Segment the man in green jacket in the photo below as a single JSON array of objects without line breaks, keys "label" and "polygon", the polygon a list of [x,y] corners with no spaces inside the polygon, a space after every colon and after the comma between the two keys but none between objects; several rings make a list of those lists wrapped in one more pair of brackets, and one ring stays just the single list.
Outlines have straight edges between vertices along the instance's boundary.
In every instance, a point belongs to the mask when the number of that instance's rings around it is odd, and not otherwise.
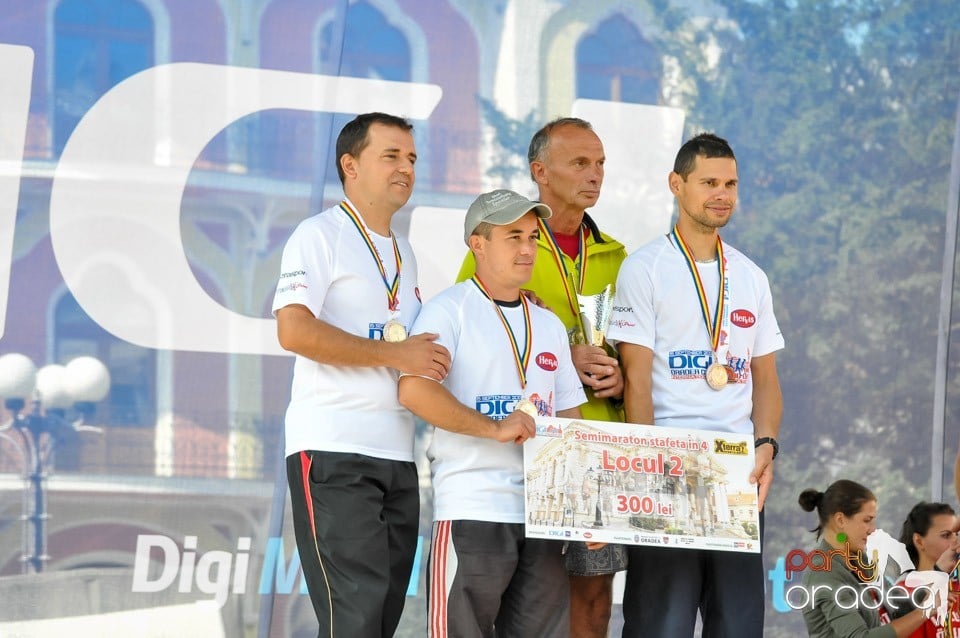
[{"label": "man in green jacket", "polygon": [[[571,356],[589,400],[581,408],[584,419],[621,422],[623,418],[619,402],[623,389],[623,378],[618,361],[610,349],[582,344],[577,294],[596,294],[615,281],[626,252],[622,244],[602,232],[585,210],[597,204],[603,180],[605,156],[602,143],[588,122],[577,118],[561,118],[548,123],[533,136],[528,153],[530,173],[539,190],[539,200],[551,208],[553,216],[540,222],[538,250],[532,277],[527,285],[563,322],[571,336]],[[570,543],[566,562],[571,576],[571,636],[606,638],[612,603],[612,581],[615,573],[626,568],[626,553],[621,545],[609,545],[589,551],[583,543]],[[468,253],[457,279],[462,282],[474,274],[475,262],[472,253]]]}]

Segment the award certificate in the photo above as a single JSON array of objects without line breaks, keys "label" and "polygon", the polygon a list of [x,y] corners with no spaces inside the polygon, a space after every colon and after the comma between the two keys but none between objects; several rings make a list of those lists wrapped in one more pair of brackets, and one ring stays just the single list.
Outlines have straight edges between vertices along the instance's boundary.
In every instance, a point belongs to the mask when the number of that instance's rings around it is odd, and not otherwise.
[{"label": "award certificate", "polygon": [[536,437],[524,442],[526,537],[759,553],[760,549],[757,487],[748,483],[755,461],[752,435],[572,419],[538,417]]}]

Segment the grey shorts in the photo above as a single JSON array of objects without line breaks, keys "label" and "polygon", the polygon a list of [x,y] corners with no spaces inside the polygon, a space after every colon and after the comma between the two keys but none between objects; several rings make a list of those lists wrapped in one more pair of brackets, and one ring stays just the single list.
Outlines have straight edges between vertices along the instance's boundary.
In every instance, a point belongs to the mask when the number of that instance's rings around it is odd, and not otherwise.
[{"label": "grey shorts", "polygon": [[568,574],[575,576],[592,576],[613,574],[626,569],[628,563],[626,546],[618,544],[609,544],[598,550],[587,550],[585,542],[570,542],[567,547],[565,555],[565,563]]}]

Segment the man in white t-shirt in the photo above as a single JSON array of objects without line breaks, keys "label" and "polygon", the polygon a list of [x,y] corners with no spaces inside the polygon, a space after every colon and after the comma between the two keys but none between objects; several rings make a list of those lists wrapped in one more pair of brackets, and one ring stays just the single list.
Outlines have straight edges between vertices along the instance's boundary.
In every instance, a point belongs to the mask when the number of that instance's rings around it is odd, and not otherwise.
[{"label": "man in white t-shirt", "polygon": [[281,347],[296,354],[291,396],[285,422],[287,468],[295,533],[304,576],[323,637],[342,636],[365,638],[392,636],[401,616],[417,543],[419,511],[418,475],[413,461],[414,419],[397,401],[398,371],[442,381],[449,366],[449,354],[430,333],[405,337],[420,308],[415,257],[407,241],[390,232],[391,216],[407,203],[414,185],[416,152],[409,122],[380,112],[359,115],[344,127],[337,140],[337,167],[346,197],[341,203],[300,223],[285,246],[273,307]]},{"label": "man in white t-shirt", "polygon": [[[625,378],[625,412],[627,422],[754,434],[757,462],[749,480],[758,485],[760,509],[770,489],[782,410],[782,400],[774,354],[785,346],[774,314],[768,281],[762,270],[740,252],[720,241],[719,230],[728,222],[736,204],[738,180],[736,159],[727,141],[712,134],[701,134],[686,142],[679,151],[668,183],[678,203],[678,221],[672,233],[654,240],[629,256],[620,269],[608,340],[617,343]],[[703,620],[703,635],[746,638],[763,636],[764,578],[761,554],[631,546],[624,596],[624,637],[679,638],[693,635],[698,609]]]},{"label": "man in white t-shirt", "polygon": [[[548,122],[532,136],[528,150],[530,177],[537,185],[539,201],[551,207],[552,216],[541,223],[538,257],[530,280],[525,287],[533,291],[566,325],[571,342],[571,355],[589,400],[581,409],[585,419],[620,422],[624,419],[619,400],[622,395],[623,380],[618,361],[607,348],[585,343],[577,295],[595,295],[614,283],[621,263],[626,257],[625,247],[614,238],[602,232],[587,210],[597,204],[603,183],[606,158],[603,144],[590,123],[579,118],[563,117]],[[613,543],[591,551],[584,542],[569,542],[565,556],[571,588],[570,599],[571,633],[580,638],[607,638],[612,608],[614,575],[626,568],[626,548]],[[456,280],[465,280],[473,274],[475,261],[469,250]]]},{"label": "man in white t-shirt", "polygon": [[578,418],[586,396],[570,356],[566,328],[553,313],[529,303],[520,290],[532,274],[539,234],[537,219],[549,217],[550,208],[507,190],[498,190],[478,196],[466,214],[464,239],[476,258],[476,273],[472,278],[443,291],[425,304],[413,328],[439,334],[437,341],[451,352],[451,367],[443,385],[430,378],[402,375],[399,385],[400,402],[436,428],[428,451],[434,492],[434,522],[429,565],[428,635],[437,638],[449,636],[510,636],[565,637],[569,635],[568,584],[560,542],[525,538],[522,442],[536,433],[533,415]]}]

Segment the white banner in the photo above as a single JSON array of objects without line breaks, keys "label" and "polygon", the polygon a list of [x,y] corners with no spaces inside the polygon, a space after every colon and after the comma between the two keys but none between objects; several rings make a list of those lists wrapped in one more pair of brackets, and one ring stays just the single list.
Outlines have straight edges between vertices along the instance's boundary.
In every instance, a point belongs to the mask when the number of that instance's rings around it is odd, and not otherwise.
[{"label": "white banner", "polygon": [[537,436],[524,444],[526,504],[526,533],[527,537],[760,553],[757,489],[747,480],[755,462],[752,436],[731,433],[556,418],[538,418]]}]

